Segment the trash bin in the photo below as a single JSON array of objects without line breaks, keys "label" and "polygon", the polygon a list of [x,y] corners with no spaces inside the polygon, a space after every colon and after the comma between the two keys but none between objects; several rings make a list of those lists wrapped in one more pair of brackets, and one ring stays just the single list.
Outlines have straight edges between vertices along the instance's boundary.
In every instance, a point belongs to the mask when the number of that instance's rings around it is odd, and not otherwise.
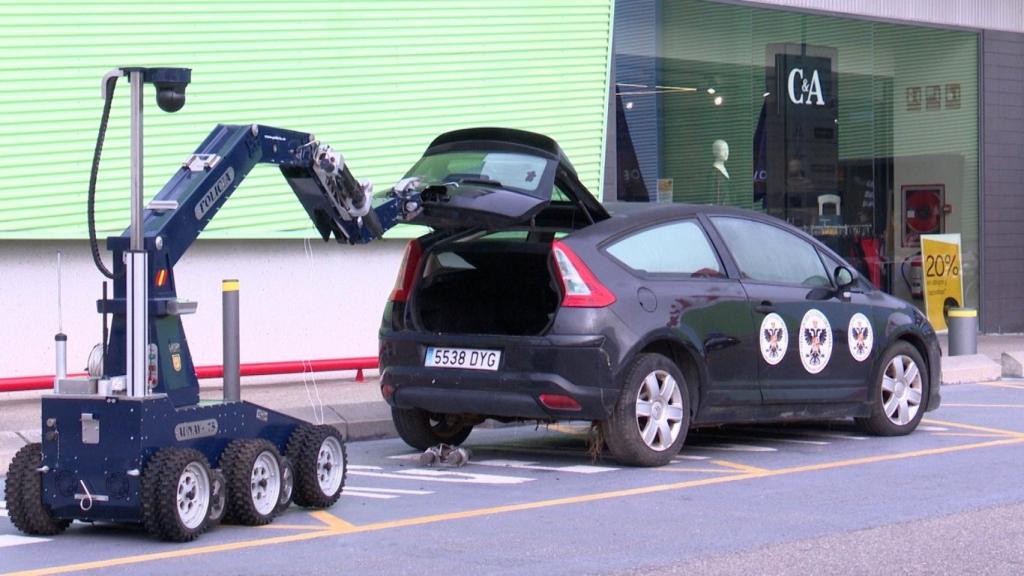
[{"label": "trash bin", "polygon": [[976,309],[958,308],[951,308],[947,315],[948,339],[948,356],[968,355],[977,353],[977,335],[978,329]]}]

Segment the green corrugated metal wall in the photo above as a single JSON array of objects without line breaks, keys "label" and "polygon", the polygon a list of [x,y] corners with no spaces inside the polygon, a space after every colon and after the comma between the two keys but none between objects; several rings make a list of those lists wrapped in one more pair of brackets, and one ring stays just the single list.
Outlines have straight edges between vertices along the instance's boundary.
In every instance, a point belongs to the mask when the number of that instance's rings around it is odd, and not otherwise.
[{"label": "green corrugated metal wall", "polygon": [[[102,73],[121,65],[186,66],[194,69],[186,107],[175,115],[160,113],[149,93],[146,100],[146,193],[153,195],[216,123],[259,123],[312,132],[344,153],[358,178],[371,178],[379,191],[391,185],[440,131],[476,125],[501,125],[543,132],[560,141],[586,184],[597,192],[601,177],[612,0],[429,0],[301,1],[217,0],[160,2],[0,1],[0,149],[0,238],[79,238],[85,236],[85,209],[89,167],[101,106],[99,87]],[[315,232],[279,174],[270,166],[254,171],[210,227],[210,236],[251,237],[308,236]],[[97,201],[97,222],[102,236],[125,228],[129,203],[127,82],[121,81],[108,133]]]}]

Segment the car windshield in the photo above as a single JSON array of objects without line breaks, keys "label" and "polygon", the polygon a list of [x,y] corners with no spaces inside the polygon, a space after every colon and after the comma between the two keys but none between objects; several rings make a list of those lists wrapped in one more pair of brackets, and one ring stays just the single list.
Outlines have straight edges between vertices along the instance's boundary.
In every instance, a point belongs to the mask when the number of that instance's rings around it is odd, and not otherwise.
[{"label": "car windshield", "polygon": [[555,162],[542,157],[519,153],[489,151],[453,151],[423,156],[405,177],[419,177],[427,184],[440,184],[451,183],[481,185],[488,185],[538,195],[538,189],[546,179],[546,174]]}]

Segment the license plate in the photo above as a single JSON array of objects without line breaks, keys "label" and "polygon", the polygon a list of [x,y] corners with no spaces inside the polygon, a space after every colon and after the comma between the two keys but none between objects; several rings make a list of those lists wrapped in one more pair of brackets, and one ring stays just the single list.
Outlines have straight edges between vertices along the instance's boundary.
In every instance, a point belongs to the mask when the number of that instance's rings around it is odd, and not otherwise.
[{"label": "license plate", "polygon": [[480,370],[497,371],[501,355],[501,351],[495,350],[453,348],[427,347],[424,366],[431,367],[458,368]]}]

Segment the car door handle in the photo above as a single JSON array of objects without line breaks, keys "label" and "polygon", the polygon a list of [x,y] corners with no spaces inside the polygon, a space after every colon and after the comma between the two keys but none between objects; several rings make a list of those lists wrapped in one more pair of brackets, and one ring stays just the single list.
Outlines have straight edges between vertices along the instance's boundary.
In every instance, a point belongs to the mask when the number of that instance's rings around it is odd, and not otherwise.
[{"label": "car door handle", "polygon": [[755,306],[755,311],[761,313],[767,314],[770,313],[775,312],[776,308],[772,302],[766,300]]}]

